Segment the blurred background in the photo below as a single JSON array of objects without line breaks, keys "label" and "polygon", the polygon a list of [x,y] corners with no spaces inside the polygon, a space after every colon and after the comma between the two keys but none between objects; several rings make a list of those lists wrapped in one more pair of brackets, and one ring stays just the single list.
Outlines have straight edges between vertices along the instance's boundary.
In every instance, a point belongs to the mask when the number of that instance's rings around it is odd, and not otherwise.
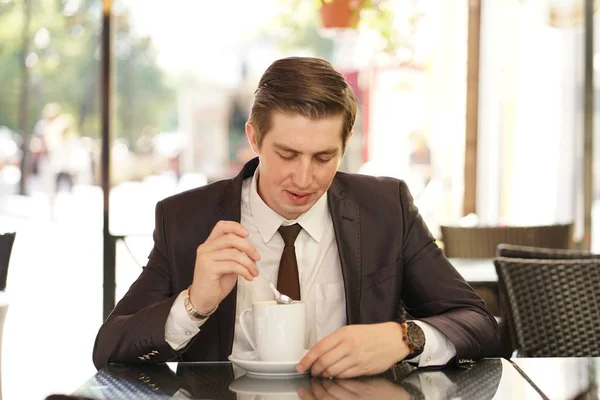
[{"label": "blurred background", "polygon": [[[600,101],[586,113],[585,17],[583,0],[374,0],[359,2],[358,12],[344,13],[350,1],[276,0],[212,0],[199,1],[113,0],[110,18],[110,158],[109,233],[115,239],[116,297],[117,301],[140,272],[151,247],[155,203],[166,196],[234,175],[252,155],[243,130],[258,80],[271,61],[293,55],[325,57],[346,77],[360,101],[359,116],[340,170],[405,179],[429,228],[439,238],[441,225],[536,225],[574,223],[574,245],[600,252],[600,150],[591,147],[592,203],[584,202],[584,136],[586,116],[596,145],[600,139]],[[53,392],[72,392],[95,372],[90,358],[94,339],[103,318],[103,266],[102,113],[102,52],[103,8],[111,1],[91,0],[0,0],[0,232],[17,232],[6,291],[11,304],[4,331],[2,358],[2,390],[5,398],[40,398]],[[600,40],[595,39],[591,54],[593,78],[600,69]],[[23,371],[48,364],[33,386]],[[598,84],[588,88],[594,100],[599,95]],[[591,215],[591,227],[586,230],[585,215]]]}]

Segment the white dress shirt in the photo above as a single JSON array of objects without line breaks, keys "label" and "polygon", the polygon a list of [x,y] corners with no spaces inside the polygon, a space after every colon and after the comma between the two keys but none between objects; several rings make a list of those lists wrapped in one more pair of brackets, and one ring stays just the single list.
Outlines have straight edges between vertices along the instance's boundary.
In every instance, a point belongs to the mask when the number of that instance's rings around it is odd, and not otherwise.
[{"label": "white dress shirt", "polygon": [[[327,192],[322,196],[311,209],[295,220],[287,220],[270,208],[259,195],[257,189],[257,170],[253,177],[246,179],[243,183],[241,200],[241,223],[249,232],[248,239],[261,255],[259,262],[268,279],[273,283],[277,282],[279,263],[284,245],[282,237],[278,232],[279,225],[301,224],[302,229],[296,240],[295,245],[300,283],[301,299],[306,302],[307,349],[323,338],[346,324],[346,302],[340,261],[332,221],[327,204]],[[239,276],[237,289],[236,319],[232,354],[253,350],[240,328],[239,317],[242,311],[251,307],[255,301],[273,300],[273,294],[265,280],[260,275],[250,282]],[[183,303],[184,291],[177,296],[166,322],[165,333],[165,340],[175,351],[183,348],[198,332],[204,321],[193,320],[186,311]],[[455,355],[454,345],[440,332],[429,324],[415,320],[423,330],[426,338],[426,345],[423,353],[412,360],[422,366],[443,365]]]}]

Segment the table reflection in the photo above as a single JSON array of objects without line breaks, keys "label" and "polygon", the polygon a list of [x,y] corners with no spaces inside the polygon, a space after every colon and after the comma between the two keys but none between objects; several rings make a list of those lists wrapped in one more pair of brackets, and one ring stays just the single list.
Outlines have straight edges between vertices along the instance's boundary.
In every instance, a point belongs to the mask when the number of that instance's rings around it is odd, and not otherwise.
[{"label": "table reflection", "polygon": [[294,399],[312,400],[321,399],[440,399],[477,399],[514,398],[515,390],[525,390],[529,393],[535,393],[509,362],[499,359],[481,360],[469,369],[450,368],[442,369],[417,369],[406,364],[401,364],[381,375],[348,380],[333,380],[304,376],[289,378],[261,378],[248,375],[236,376],[230,363],[188,363],[153,365],[111,365],[100,371],[72,395],[90,399],[137,399],[141,398],[156,399],[251,399],[255,400]]},{"label": "table reflection", "polygon": [[600,399],[598,388],[598,384],[600,381],[600,358],[515,358],[512,361],[523,375],[527,376],[531,381],[547,398],[552,400],[557,399],[589,400]]}]

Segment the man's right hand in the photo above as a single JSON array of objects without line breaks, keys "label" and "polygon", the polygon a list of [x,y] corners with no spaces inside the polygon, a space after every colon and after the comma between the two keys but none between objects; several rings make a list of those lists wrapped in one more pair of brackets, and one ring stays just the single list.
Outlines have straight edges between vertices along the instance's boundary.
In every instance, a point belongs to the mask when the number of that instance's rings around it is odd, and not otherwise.
[{"label": "man's right hand", "polygon": [[237,281],[238,275],[244,277],[247,281],[251,281],[259,274],[255,262],[259,260],[260,256],[257,250],[247,239],[248,232],[240,223],[232,221],[219,221],[215,226],[206,241],[197,248],[193,280],[190,290],[190,301],[197,310],[203,313],[209,313],[230,293]]}]

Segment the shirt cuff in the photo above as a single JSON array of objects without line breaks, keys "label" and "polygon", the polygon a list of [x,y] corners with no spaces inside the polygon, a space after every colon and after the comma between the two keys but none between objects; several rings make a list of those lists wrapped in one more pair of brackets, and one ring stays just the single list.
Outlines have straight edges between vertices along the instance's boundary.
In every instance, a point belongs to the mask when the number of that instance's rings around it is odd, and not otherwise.
[{"label": "shirt cuff", "polygon": [[184,305],[184,301],[185,289],[177,297],[172,306],[165,325],[165,341],[176,351],[185,347],[193,337],[198,334],[200,328],[208,319],[208,318],[201,320],[194,320],[187,312]]},{"label": "shirt cuff", "polygon": [[406,361],[413,363],[417,363],[419,367],[436,366],[442,366],[449,362],[456,354],[456,350],[454,344],[442,333],[438,329],[423,321],[415,320],[414,322],[423,330],[425,337],[425,346],[423,352],[419,355]]}]

